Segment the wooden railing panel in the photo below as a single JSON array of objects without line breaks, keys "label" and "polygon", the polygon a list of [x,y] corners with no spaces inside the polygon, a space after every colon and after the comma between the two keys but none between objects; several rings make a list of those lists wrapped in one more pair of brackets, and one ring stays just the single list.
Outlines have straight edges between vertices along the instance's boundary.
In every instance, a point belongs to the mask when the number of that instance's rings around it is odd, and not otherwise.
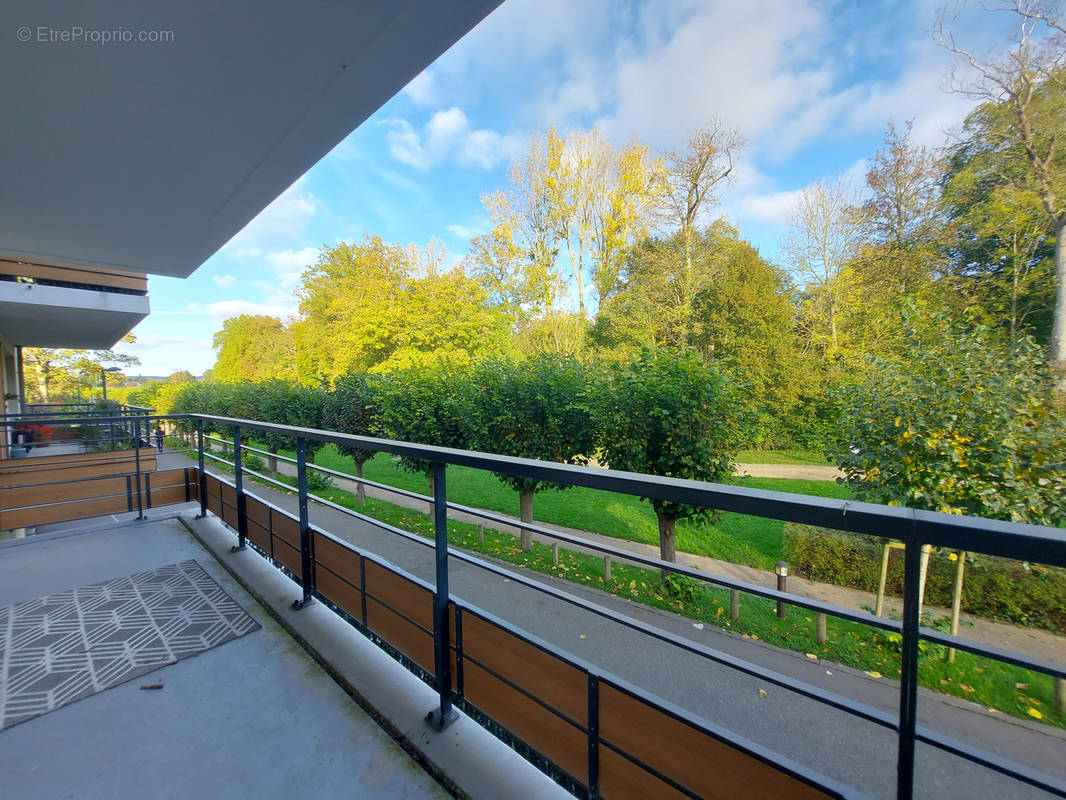
[{"label": "wooden railing panel", "polygon": [[107,288],[120,288],[143,293],[147,291],[147,277],[145,273],[119,271],[96,267],[22,262],[11,259],[0,259],[0,275],[4,275],[82,284]]},{"label": "wooden railing panel", "polygon": [[124,512],[128,510],[128,497],[124,494],[116,497],[96,498],[16,510],[0,512],[0,529],[10,529],[43,525]]},{"label": "wooden railing panel", "polygon": [[32,457],[0,460],[0,487],[7,487],[62,482],[117,475],[136,472],[139,466],[141,472],[153,472],[156,468],[155,451],[145,448],[141,452],[139,465],[133,450],[98,453],[75,454],[44,458]]},{"label": "wooden railing panel", "polygon": [[502,628],[469,612],[463,611],[463,656],[469,656],[564,714],[582,726],[587,726],[588,680],[585,672],[526,642]]},{"label": "wooden railing panel", "polygon": [[[472,662],[464,659],[463,672],[464,696],[479,709],[495,720],[528,745],[583,783],[587,783],[587,764],[588,740],[585,732],[550,711]],[[466,639],[466,625],[464,620],[464,652]]]},{"label": "wooden railing panel", "polygon": [[434,648],[432,635],[368,595],[367,600],[367,627],[395,647],[421,667],[431,673],[434,669]]},{"label": "wooden railing panel", "polygon": [[366,564],[366,590],[369,596],[373,597],[404,615],[428,630],[433,630],[433,596],[430,590],[375,562],[368,560]]},{"label": "wooden railing panel", "polygon": [[317,532],[314,537],[315,547],[315,578],[317,591],[354,618],[362,620],[362,597],[359,553]]},{"label": "wooden railing panel", "polygon": [[86,499],[109,495],[125,494],[127,490],[127,477],[101,477],[67,483],[10,487],[0,488],[0,508],[10,509],[62,501]]},{"label": "wooden railing panel", "polygon": [[[774,800],[787,797],[791,800],[822,800],[830,796],[771,765],[601,680],[599,687],[599,736],[616,748],[655,768],[658,772],[702,798],[725,800],[742,797],[746,800]],[[635,780],[631,769],[609,758],[600,760],[599,778],[601,794],[610,800],[620,798],[658,796],[655,792],[637,793],[636,785],[648,785],[647,779]]]}]

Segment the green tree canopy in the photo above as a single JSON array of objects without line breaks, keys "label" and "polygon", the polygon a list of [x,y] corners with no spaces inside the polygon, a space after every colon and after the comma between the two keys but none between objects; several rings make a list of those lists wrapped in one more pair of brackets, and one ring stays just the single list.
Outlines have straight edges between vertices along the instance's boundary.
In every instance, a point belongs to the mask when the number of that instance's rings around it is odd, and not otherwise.
[{"label": "green tree canopy", "polygon": [[[611,469],[707,481],[721,481],[731,475],[733,458],[742,434],[740,398],[728,379],[716,368],[703,362],[694,354],[644,353],[629,364],[610,367],[594,401],[600,450]],[[652,499],[658,522],[661,558],[675,562],[675,521],[680,518],[712,515],[714,510]]]},{"label": "green tree canopy", "polygon": [[911,330],[909,351],[901,362],[880,362],[865,384],[844,391],[841,436],[832,453],[857,497],[870,501],[947,512],[1054,525],[1066,522],[1066,419],[1054,403],[1052,375],[1039,347],[1030,339],[1021,339],[1010,350],[998,344],[988,329],[940,321]]}]

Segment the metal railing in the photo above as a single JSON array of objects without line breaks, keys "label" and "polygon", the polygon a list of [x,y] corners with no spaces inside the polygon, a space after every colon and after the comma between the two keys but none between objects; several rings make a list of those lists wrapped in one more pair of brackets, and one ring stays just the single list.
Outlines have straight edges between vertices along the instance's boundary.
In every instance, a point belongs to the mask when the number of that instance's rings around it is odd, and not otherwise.
[{"label": "metal railing", "polygon": [[[167,418],[195,431],[201,513],[206,514],[211,502],[237,532],[237,549],[245,548],[250,537],[265,553],[289,568],[301,585],[301,596],[293,605],[304,606],[317,595],[316,570],[337,578],[315,555],[316,541],[322,548],[340,541],[309,524],[308,503],[313,501],[435,550],[435,581],[424,587],[432,593],[431,623],[422,629],[432,635],[433,663],[421,665],[433,676],[440,698],[431,720],[443,728],[453,716],[452,701],[463,697],[462,616],[496,619],[449,594],[449,558],[469,563],[701,657],[763,680],[896,733],[896,797],[911,798],[915,790],[915,748],[921,742],[1059,797],[1066,797],[1066,782],[917,723],[919,645],[923,640],[1066,679],[1066,665],[1036,659],[923,627],[920,618],[920,552],[924,544],[1066,568],[1066,532],[1045,527],[840,500],[551,463],[238,419],[198,415],[145,417],[145,423]],[[447,501],[446,465],[456,465],[544,481],[699,506],[897,540],[905,544],[902,620],[891,620],[727,578]],[[894,714],[747,662],[663,630],[642,625],[627,616],[447,546],[447,510],[473,514],[634,563],[866,625],[900,636],[901,662],[898,712]],[[307,492],[307,442],[330,443],[423,460],[433,463],[433,542]],[[597,776],[602,750],[593,714],[601,684],[631,695],[708,736],[733,742],[741,751],[833,796],[855,796],[854,792],[732,735],[549,645],[496,620],[496,624],[536,648],[582,671],[588,682],[588,716],[581,730],[589,742],[587,767],[579,782],[592,797],[598,794]],[[241,439],[256,432],[292,437],[297,458],[257,451],[297,465],[297,514],[293,517],[246,490],[242,453],[247,447]],[[233,484],[205,472],[205,458],[219,458],[204,450],[208,429],[231,432]],[[634,762],[685,795],[697,796],[651,764]],[[367,580],[352,576],[346,585],[362,594],[362,624],[366,625]],[[558,716],[560,712],[519,685],[513,688]],[[360,571],[377,557],[344,544],[358,554]],[[293,492],[294,487],[254,472],[255,477]],[[319,467],[312,468],[358,482],[356,477]],[[258,517],[264,510],[271,521],[265,528]],[[602,746],[621,753],[618,745],[608,741]],[[453,658],[461,675],[453,676]],[[222,496],[232,490],[232,504]],[[425,496],[395,490],[427,501]]]}]

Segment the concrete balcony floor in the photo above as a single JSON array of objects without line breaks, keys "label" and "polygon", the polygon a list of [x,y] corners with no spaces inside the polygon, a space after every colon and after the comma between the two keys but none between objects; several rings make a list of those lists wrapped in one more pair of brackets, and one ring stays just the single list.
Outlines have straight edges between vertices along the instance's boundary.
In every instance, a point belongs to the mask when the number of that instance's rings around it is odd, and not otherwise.
[{"label": "concrete balcony floor", "polygon": [[[220,587],[262,627],[249,633],[0,731],[0,768],[6,798],[236,797],[287,798],[311,792],[318,797],[416,798],[450,796],[448,792],[342,689],[284,628],[216,559],[178,518],[160,517],[127,525],[107,519],[55,526],[52,533],[0,543],[0,607],[194,559]],[[416,699],[418,715],[431,707],[432,691],[423,684],[402,692],[412,675],[386,657],[383,674],[368,677]],[[9,659],[0,654],[1,677],[8,677]],[[312,607],[301,612],[331,615],[326,609]],[[159,690],[142,690],[141,686],[162,684]]]}]

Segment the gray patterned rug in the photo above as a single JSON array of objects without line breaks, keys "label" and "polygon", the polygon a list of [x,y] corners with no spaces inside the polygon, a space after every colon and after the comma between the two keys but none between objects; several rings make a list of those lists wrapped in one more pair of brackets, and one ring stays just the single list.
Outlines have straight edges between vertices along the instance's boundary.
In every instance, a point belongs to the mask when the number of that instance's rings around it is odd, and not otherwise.
[{"label": "gray patterned rug", "polygon": [[0,608],[0,730],[19,723],[252,632],[260,627],[208,574],[194,559],[149,571],[30,600]]}]

